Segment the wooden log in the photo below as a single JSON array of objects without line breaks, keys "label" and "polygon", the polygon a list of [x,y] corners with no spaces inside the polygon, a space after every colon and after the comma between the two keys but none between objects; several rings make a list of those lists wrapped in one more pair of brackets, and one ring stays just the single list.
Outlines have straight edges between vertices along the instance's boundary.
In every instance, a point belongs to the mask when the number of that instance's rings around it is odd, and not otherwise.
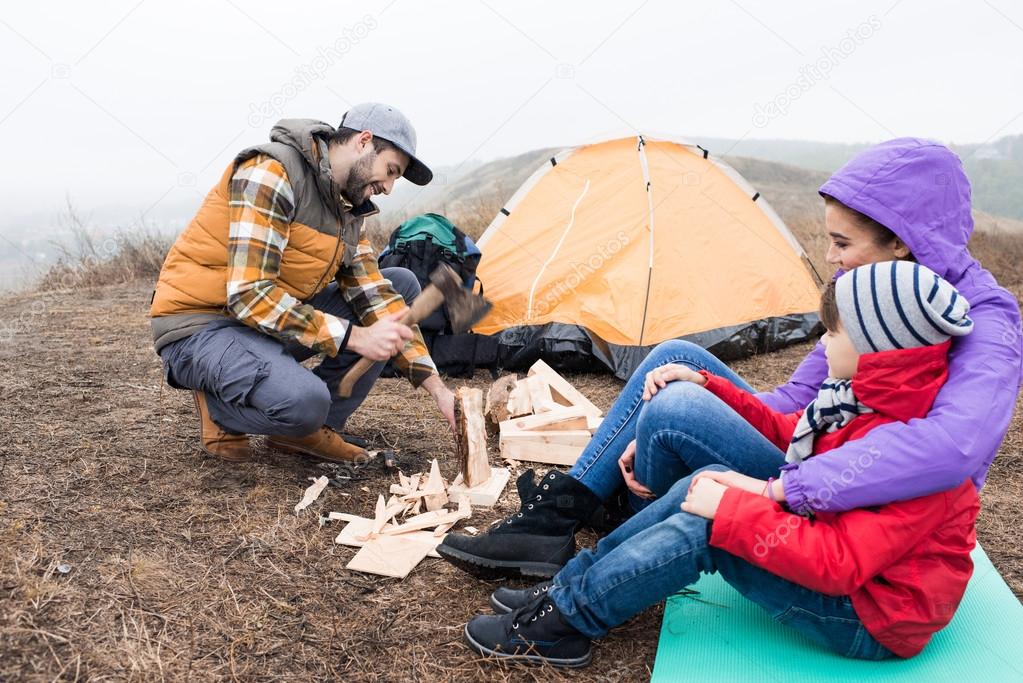
[{"label": "wooden log", "polygon": [[501,377],[495,381],[487,392],[484,410],[489,422],[496,427],[499,423],[512,417],[508,411],[508,403],[509,395],[515,388],[517,381],[517,376],[512,374]]},{"label": "wooden log", "polygon": [[539,375],[544,378],[551,389],[555,399],[559,396],[573,406],[583,408],[587,415],[598,417],[603,415],[602,411],[591,402],[580,392],[552,368],[542,360],[538,360],[528,371],[529,376]]},{"label": "wooden log", "polygon": [[507,410],[509,417],[515,417],[532,413],[532,404],[526,380],[518,380],[515,386],[509,394],[507,405]]},{"label": "wooden log", "polygon": [[542,413],[560,408],[560,404],[556,403],[552,395],[551,388],[543,376],[538,374],[526,378],[526,386],[529,393],[532,406],[532,410],[534,414]]},{"label": "wooden log", "polygon": [[455,413],[457,429],[455,441],[457,460],[459,464],[459,471],[463,481],[469,488],[484,484],[492,474],[487,453],[485,421],[483,411],[483,398],[481,390],[462,387],[457,390],[455,398]]}]

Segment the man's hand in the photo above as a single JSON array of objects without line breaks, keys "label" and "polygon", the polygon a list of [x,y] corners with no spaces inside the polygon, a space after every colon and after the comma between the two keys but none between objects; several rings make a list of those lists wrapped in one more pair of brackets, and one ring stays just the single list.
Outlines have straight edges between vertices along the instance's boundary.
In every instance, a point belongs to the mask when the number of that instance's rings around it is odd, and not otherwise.
[{"label": "man's hand", "polygon": [[422,387],[428,391],[437,403],[438,408],[447,421],[453,433],[457,432],[457,426],[455,422],[454,409],[454,403],[455,399],[454,395],[437,375],[432,375],[423,382]]},{"label": "man's hand", "polygon": [[652,499],[656,497],[654,493],[636,479],[634,472],[634,462],[636,451],[636,440],[634,439],[627,446],[618,462],[626,485],[629,490],[640,498],[647,499]]},{"label": "man's hand", "polygon": [[687,366],[678,364],[665,364],[647,373],[644,386],[643,400],[649,401],[659,390],[664,388],[670,381],[688,381],[702,386],[706,384],[706,378],[702,375]]},{"label": "man's hand", "polygon": [[681,505],[681,511],[693,514],[709,519],[714,519],[717,510],[724,494],[728,487],[708,477],[704,477],[694,481],[685,500]]},{"label": "man's hand", "polygon": [[699,472],[691,481],[689,490],[691,494],[698,481],[705,479],[711,480],[730,488],[738,488],[759,495],[767,495],[767,482],[733,471],[720,471],[709,470]]},{"label": "man's hand", "polygon": [[407,341],[413,339],[413,333],[410,327],[399,322],[408,310],[406,309],[400,312],[389,314],[368,327],[360,326],[353,324],[346,348],[372,361],[386,361],[403,350]]}]

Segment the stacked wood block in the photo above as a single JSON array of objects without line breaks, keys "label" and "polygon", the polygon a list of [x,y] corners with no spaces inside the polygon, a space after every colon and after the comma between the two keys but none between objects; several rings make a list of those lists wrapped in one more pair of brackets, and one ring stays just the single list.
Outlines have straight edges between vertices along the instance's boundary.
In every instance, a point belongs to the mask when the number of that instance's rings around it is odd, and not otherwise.
[{"label": "stacked wood block", "polygon": [[487,417],[499,427],[501,455],[508,460],[534,462],[569,466],[573,465],[599,425],[604,413],[546,363],[541,360],[532,365],[525,379],[517,379],[512,376],[499,379],[491,390],[486,407]]}]

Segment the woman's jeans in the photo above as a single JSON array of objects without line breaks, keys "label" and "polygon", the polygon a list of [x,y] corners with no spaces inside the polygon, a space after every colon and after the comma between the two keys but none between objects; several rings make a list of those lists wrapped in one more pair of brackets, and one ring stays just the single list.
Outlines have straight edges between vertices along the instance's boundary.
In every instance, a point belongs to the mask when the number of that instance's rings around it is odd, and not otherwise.
[{"label": "woman's jeans", "polygon": [[[639,366],[569,473],[605,501],[625,485],[617,461],[631,440],[637,439],[637,451],[634,463],[635,478],[659,496],[665,494],[678,480],[707,465],[720,464],[731,470],[762,479],[777,475],[781,466],[785,464],[783,453],[721,400],[700,386],[682,380],[669,383],[648,402],[642,399],[645,377],[650,370],[668,363],[683,364],[697,371],[704,370],[727,379],[745,390],[753,389],[719,360],[702,348],[689,342],[674,340],[659,344]],[[642,509],[650,502],[629,494],[634,509]]]},{"label": "woman's jeans", "polygon": [[[696,582],[702,573],[720,572],[723,578],[747,598],[764,608],[775,620],[787,624],[820,645],[845,656],[864,659],[882,659],[893,655],[867,632],[847,596],[829,596],[804,588],[721,550],[709,546],[710,522],[704,518],[681,511],[693,474],[678,481],[654,501],[597,544],[594,550],[583,550],[556,575],[549,594],[566,621],[588,637],[597,638],[639,612]],[[668,459],[668,453],[657,453],[657,458]],[[668,422],[660,419],[659,425],[670,429]],[[704,468],[722,470],[727,467],[717,465]],[[654,446],[654,450],[663,450],[666,446]]]}]

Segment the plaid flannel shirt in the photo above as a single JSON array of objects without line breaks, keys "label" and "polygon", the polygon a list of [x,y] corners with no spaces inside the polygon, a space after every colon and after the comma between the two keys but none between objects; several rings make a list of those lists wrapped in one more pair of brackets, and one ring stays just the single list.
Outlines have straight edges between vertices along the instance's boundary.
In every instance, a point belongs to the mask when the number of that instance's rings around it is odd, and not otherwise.
[{"label": "plaid flannel shirt", "polygon": [[[294,215],[294,194],[282,164],[269,156],[258,155],[238,165],[231,180],[229,205],[230,227],[228,243],[227,306],[230,313],[241,322],[284,341],[295,341],[315,351],[334,356],[345,348],[353,323],[315,309],[277,286],[282,255],[289,238],[290,225]],[[375,251],[368,240],[362,239],[350,266],[341,265],[336,276],[340,292],[365,327],[387,315],[405,308],[404,300],[380,272]],[[413,327],[414,337],[393,361],[416,388],[437,372],[418,327]]]}]

